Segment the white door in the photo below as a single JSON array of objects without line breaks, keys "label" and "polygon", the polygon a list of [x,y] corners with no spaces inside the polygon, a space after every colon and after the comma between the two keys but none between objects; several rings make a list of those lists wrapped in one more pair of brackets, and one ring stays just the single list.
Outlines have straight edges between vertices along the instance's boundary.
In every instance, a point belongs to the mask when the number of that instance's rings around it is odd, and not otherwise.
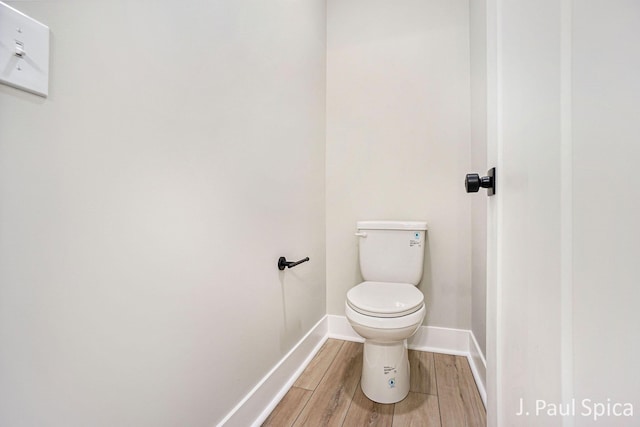
[{"label": "white door", "polygon": [[489,166],[497,166],[497,195],[489,199],[487,318],[487,356],[488,422],[490,426],[640,426],[640,221],[640,0],[487,0],[488,122]]}]

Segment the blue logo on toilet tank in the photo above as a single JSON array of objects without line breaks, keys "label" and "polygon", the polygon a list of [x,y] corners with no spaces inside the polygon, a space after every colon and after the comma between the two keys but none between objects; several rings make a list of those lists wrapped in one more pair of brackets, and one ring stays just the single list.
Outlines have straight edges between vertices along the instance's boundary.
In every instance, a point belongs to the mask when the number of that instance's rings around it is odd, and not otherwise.
[{"label": "blue logo on toilet tank", "polygon": [[395,378],[392,378],[388,380],[388,383],[390,388],[394,388],[395,386]]}]

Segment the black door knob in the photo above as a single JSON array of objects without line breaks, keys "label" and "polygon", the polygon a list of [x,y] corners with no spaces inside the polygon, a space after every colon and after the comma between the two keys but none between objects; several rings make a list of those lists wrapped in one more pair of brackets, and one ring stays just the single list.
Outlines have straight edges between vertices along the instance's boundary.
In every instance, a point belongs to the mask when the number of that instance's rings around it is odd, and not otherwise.
[{"label": "black door knob", "polygon": [[467,174],[465,180],[465,187],[467,193],[477,192],[481,188],[488,188],[488,195],[490,196],[495,194],[495,168],[491,168],[487,173],[487,176],[480,177],[478,174]]},{"label": "black door knob", "polygon": [[480,180],[480,178],[478,174],[467,174],[465,180],[465,186],[467,193],[476,192],[478,191],[481,185]]}]

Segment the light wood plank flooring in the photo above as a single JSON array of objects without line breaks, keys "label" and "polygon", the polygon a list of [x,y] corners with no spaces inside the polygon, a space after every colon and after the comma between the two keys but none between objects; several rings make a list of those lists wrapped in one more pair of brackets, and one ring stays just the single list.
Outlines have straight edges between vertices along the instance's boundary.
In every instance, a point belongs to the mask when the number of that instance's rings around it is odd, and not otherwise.
[{"label": "light wood plank flooring", "polygon": [[486,414],[466,357],[408,350],[411,369],[410,394],[402,401],[395,404],[381,404],[370,401],[363,393],[360,386],[363,344],[330,339],[325,343],[309,365],[266,420],[262,426],[286,427],[293,426],[364,426],[397,427],[411,426],[430,427],[486,427]]}]

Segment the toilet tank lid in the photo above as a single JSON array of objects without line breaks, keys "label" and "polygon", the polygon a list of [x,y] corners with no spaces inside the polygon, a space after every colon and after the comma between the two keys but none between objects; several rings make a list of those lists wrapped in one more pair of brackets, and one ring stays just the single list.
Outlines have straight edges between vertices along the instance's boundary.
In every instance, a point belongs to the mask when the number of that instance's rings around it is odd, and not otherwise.
[{"label": "toilet tank lid", "polygon": [[427,223],[424,221],[386,221],[377,220],[373,221],[357,221],[357,229],[362,230],[427,230]]}]

